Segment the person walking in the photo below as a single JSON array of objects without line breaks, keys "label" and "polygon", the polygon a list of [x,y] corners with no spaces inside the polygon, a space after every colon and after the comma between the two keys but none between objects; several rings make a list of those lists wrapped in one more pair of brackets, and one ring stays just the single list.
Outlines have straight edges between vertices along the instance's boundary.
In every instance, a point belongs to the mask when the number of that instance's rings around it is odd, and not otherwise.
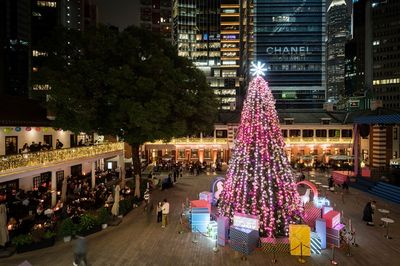
[{"label": "person walking", "polygon": [[74,258],[73,265],[76,266],[85,266],[87,265],[87,261],[86,257],[87,249],[86,240],[84,237],[80,236],[78,236],[75,244],[74,253]]},{"label": "person walking", "polygon": [[162,228],[165,228],[168,224],[168,217],[170,206],[167,200],[168,199],[164,199],[164,202],[162,206]]},{"label": "person walking", "polygon": [[376,205],[375,207],[376,201],[372,200],[373,201],[369,201],[364,208],[363,213],[363,221],[364,221],[370,226],[374,226],[373,217],[374,211],[376,207]]},{"label": "person walking", "polygon": [[144,191],[144,199],[145,205],[143,210],[144,212],[148,210],[150,201],[150,193],[149,189],[146,189],[145,193]]},{"label": "person walking", "polygon": [[162,202],[159,202],[157,206],[157,223],[160,223],[162,220]]}]

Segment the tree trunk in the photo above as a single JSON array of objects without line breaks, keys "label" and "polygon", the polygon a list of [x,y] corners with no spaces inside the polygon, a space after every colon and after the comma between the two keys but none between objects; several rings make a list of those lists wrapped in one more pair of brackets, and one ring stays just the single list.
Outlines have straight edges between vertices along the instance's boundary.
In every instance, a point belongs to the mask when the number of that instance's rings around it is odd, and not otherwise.
[{"label": "tree trunk", "polygon": [[133,170],[133,174],[135,181],[135,189],[134,196],[140,198],[141,194],[140,190],[141,174],[141,165],[139,153],[139,144],[131,144],[132,152],[132,160]]}]

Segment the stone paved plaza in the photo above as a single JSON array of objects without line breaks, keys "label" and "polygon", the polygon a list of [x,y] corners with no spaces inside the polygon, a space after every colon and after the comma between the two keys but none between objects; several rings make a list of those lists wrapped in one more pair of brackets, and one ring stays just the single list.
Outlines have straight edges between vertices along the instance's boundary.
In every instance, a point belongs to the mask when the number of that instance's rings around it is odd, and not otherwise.
[{"label": "stone paved plaza", "polygon": [[[164,191],[154,191],[152,195],[154,202],[167,198],[171,204],[170,224],[166,229],[162,229],[156,222],[156,216],[148,217],[140,207],[130,212],[119,226],[111,227],[88,237],[88,259],[89,265],[113,265],[222,265],[299,265],[297,258],[289,255],[278,255],[276,264],[271,263],[272,256],[257,250],[249,256],[246,261],[241,260],[241,256],[227,247],[219,247],[219,252],[213,253],[213,242],[202,236],[197,237],[198,243],[193,243],[194,235],[186,230],[183,234],[177,233],[182,230],[179,221],[181,205],[185,198],[196,199],[199,192],[209,190],[211,181],[215,176],[202,175],[198,176],[185,176],[179,180],[174,188]],[[363,207],[372,196],[363,192],[350,188],[349,194],[327,192],[327,196],[333,203],[336,210],[343,210],[345,221],[350,217],[357,232],[357,241],[359,247],[351,249],[352,256],[348,257],[345,249],[338,249],[335,253],[335,258],[339,265],[400,265],[400,230],[398,225],[400,221],[400,206],[377,198],[377,208],[385,208],[391,211],[390,217],[396,221],[390,228],[391,240],[385,238],[386,229],[378,226],[373,227],[367,226],[361,221]],[[74,242],[66,243],[59,241],[53,247],[21,254],[17,254],[9,258],[0,259],[0,265],[5,266],[18,265],[27,259],[33,266],[72,265],[73,251]],[[306,265],[330,265],[331,250],[325,250],[323,254],[306,257]],[[326,184],[326,176],[316,174],[316,179]],[[381,216],[377,212],[374,220],[378,224]]]}]

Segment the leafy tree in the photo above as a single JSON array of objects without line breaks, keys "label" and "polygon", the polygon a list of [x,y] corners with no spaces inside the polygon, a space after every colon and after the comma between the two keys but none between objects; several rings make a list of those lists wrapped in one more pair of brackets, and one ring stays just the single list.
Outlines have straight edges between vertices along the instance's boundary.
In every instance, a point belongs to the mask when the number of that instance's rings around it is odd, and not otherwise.
[{"label": "leafy tree", "polygon": [[51,85],[49,106],[55,115],[55,126],[75,131],[96,132],[109,135],[117,135],[132,146],[134,171],[135,175],[140,175],[139,146],[148,141],[164,140],[210,130],[217,112],[217,103],[212,89],[208,86],[204,74],[193,66],[189,60],[178,56],[175,48],[155,34],[132,26],[121,32],[102,26],[79,35],[65,32],[61,35],[68,36],[69,43],[61,38],[53,38],[54,42],[45,67],[41,72],[41,78]]}]

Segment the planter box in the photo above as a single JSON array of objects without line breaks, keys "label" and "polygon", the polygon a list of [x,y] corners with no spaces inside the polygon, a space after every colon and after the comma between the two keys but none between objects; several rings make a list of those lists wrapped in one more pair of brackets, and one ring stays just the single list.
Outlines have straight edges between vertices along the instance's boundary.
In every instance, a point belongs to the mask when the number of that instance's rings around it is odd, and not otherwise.
[{"label": "planter box", "polygon": [[97,225],[99,226],[96,226],[87,231],[85,231],[78,233],[78,235],[85,236],[87,236],[94,233],[101,231],[102,229],[101,225]]},{"label": "planter box", "polygon": [[21,253],[31,251],[38,249],[46,248],[54,245],[55,241],[55,238],[51,238],[49,239],[43,239],[43,240],[39,242],[35,242],[29,245],[25,245],[19,246],[16,247],[17,253]]}]

